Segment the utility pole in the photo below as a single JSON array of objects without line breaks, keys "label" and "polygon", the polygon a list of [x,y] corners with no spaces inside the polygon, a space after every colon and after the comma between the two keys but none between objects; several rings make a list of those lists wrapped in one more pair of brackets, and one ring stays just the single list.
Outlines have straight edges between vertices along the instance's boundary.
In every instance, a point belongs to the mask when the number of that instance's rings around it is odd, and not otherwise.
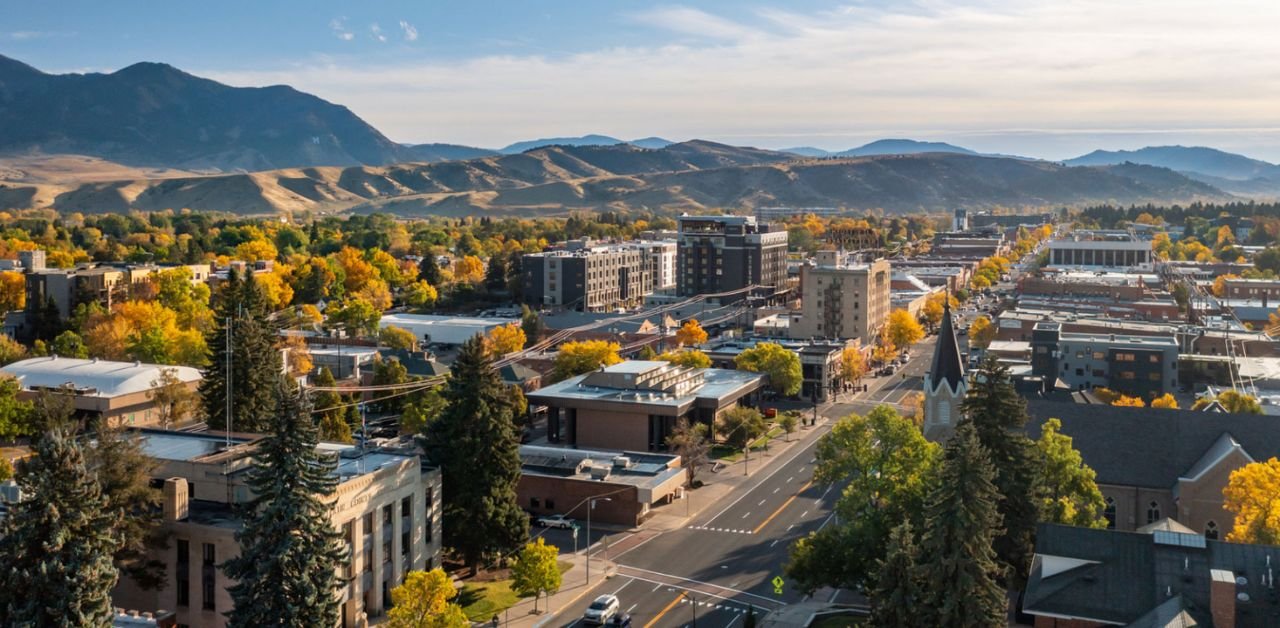
[{"label": "utility pole", "polygon": [[225,385],[226,389],[224,434],[226,447],[230,448],[230,433],[232,426],[232,338],[233,329],[231,317],[226,317],[225,321],[226,327],[226,332],[224,353],[225,365]]}]

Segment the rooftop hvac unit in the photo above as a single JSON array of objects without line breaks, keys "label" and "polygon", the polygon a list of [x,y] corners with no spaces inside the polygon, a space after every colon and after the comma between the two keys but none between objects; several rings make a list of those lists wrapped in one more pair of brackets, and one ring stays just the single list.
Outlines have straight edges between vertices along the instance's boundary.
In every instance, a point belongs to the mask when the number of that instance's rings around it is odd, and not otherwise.
[{"label": "rooftop hvac unit", "polygon": [[590,466],[590,475],[593,480],[602,481],[608,479],[611,473],[611,468],[607,466]]},{"label": "rooftop hvac unit", "polygon": [[618,468],[626,469],[631,468],[633,462],[630,457],[624,456],[617,456],[613,458],[613,467]]}]

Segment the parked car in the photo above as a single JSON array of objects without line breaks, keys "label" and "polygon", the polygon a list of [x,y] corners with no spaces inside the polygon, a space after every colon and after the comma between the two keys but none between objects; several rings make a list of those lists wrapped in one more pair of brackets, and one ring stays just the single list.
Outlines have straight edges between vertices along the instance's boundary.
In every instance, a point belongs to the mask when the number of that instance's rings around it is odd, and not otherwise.
[{"label": "parked car", "polygon": [[567,529],[574,527],[574,521],[561,514],[538,517],[535,522],[538,526],[554,528]]},{"label": "parked car", "polygon": [[594,600],[585,612],[583,616],[584,623],[602,625],[612,619],[619,612],[619,600],[615,595],[607,594],[598,597]]}]

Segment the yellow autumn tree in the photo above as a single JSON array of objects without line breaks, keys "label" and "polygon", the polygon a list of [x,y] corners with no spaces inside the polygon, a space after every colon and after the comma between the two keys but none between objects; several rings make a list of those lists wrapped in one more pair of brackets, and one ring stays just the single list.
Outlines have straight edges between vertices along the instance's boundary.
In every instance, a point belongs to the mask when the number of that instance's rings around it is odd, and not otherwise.
[{"label": "yellow autumn tree", "polygon": [[486,337],[486,343],[494,354],[501,356],[522,350],[527,340],[525,332],[517,322],[506,325],[501,325],[490,330]]},{"label": "yellow autumn tree", "polygon": [[1233,527],[1226,540],[1232,542],[1272,545],[1280,545],[1280,461],[1273,457],[1267,461],[1250,463],[1232,472],[1228,484],[1224,489],[1224,508],[1235,515]]},{"label": "yellow autumn tree", "polygon": [[1171,393],[1165,393],[1165,394],[1152,400],[1150,404],[1150,408],[1165,409],[1178,409],[1179,407],[1176,399]]},{"label": "yellow autumn tree", "polygon": [[866,374],[867,368],[866,360],[861,350],[856,347],[846,347],[841,354],[840,361],[841,377],[848,382],[853,382],[859,380]]},{"label": "yellow autumn tree", "polygon": [[343,282],[346,289],[349,293],[355,293],[361,290],[372,279],[378,275],[377,269],[365,260],[361,251],[352,247],[345,246],[335,254],[334,259],[344,273]]},{"label": "yellow autumn tree", "polygon": [[235,259],[242,260],[248,262],[274,260],[278,257],[278,252],[275,246],[269,241],[265,239],[255,239],[239,244],[235,250]]},{"label": "yellow autumn tree", "polygon": [[617,343],[600,340],[585,340],[587,341],[568,342],[560,346],[553,363],[553,379],[557,381],[594,370],[601,367],[616,364],[622,361],[618,353],[620,347]]},{"label": "yellow autumn tree", "polygon": [[923,339],[925,333],[919,322],[906,309],[897,309],[890,312],[886,325],[888,330],[887,334],[889,339],[895,347],[906,348]]},{"label": "yellow autumn tree", "polygon": [[684,323],[676,333],[676,341],[681,346],[693,346],[700,345],[707,342],[708,336],[696,319],[690,319]]},{"label": "yellow autumn tree", "polygon": [[91,356],[111,360],[138,360],[143,362],[162,364],[203,365],[207,360],[204,336],[196,330],[180,328],[177,313],[156,301],[126,301],[116,305],[112,311],[91,315],[85,324],[84,342]]},{"label": "yellow autumn tree", "polygon": [[2,271],[0,275],[0,312],[14,311],[24,309],[26,302],[26,285],[25,276],[21,273],[13,271]]},{"label": "yellow autumn tree", "polygon": [[1125,395],[1121,394],[1116,399],[1112,401],[1110,405],[1124,407],[1136,407],[1141,408],[1146,406],[1145,402],[1139,397]]},{"label": "yellow autumn tree", "polygon": [[478,257],[470,255],[466,255],[454,262],[453,269],[454,281],[461,283],[470,283],[477,284],[483,281],[485,273],[485,265]]},{"label": "yellow autumn tree", "polygon": [[997,330],[988,317],[984,316],[980,316],[971,323],[969,329],[970,340],[973,345],[984,349],[988,347],[995,338]]}]

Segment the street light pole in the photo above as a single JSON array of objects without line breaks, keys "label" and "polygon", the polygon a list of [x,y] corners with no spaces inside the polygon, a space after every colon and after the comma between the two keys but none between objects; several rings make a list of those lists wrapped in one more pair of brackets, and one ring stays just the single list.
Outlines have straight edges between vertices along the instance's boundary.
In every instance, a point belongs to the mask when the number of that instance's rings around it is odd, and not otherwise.
[{"label": "street light pole", "polygon": [[601,501],[608,502],[612,501],[611,498],[606,497],[602,498],[593,498],[589,500],[587,518],[586,576],[586,584],[589,585],[590,581],[590,549],[592,544],[591,533],[591,513],[594,508],[596,503]]}]

